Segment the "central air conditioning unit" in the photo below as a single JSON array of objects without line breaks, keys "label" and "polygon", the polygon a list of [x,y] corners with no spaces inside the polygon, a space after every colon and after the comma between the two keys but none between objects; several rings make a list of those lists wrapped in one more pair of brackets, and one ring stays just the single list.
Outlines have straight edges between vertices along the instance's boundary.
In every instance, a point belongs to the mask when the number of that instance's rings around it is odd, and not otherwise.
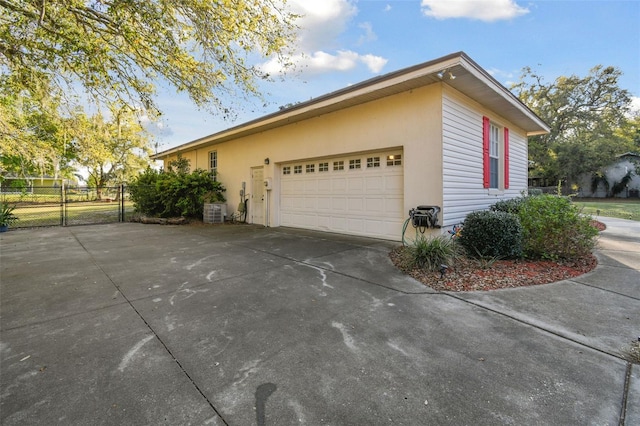
[{"label": "central air conditioning unit", "polygon": [[220,203],[204,203],[203,220],[204,223],[210,223],[214,224],[219,223],[224,223],[225,218],[227,214],[226,204]]}]

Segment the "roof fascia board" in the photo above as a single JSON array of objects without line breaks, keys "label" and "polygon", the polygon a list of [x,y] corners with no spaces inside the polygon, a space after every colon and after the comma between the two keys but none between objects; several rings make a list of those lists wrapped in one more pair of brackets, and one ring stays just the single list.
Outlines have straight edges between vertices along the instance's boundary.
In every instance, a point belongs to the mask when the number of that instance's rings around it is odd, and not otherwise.
[{"label": "roof fascia board", "polygon": [[478,79],[482,81],[486,85],[491,88],[499,95],[515,107],[523,114],[527,116],[541,128],[541,130],[532,132],[527,132],[527,136],[533,136],[547,133],[551,130],[549,126],[510,91],[506,88],[468,56],[462,52],[461,57],[461,65],[468,71]]}]

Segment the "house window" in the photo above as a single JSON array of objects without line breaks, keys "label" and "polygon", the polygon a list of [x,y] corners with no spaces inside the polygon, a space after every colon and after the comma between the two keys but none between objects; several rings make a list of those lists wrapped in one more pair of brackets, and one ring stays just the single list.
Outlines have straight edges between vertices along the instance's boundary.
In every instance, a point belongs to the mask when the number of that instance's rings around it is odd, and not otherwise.
[{"label": "house window", "polygon": [[371,168],[380,167],[380,157],[371,157],[367,158],[367,168]]},{"label": "house window", "polygon": [[490,189],[509,189],[509,129],[505,127],[501,127],[491,122],[488,117],[483,117],[483,187]]},{"label": "house window", "polygon": [[285,175],[290,175],[291,173],[291,167],[289,166],[284,166],[282,170],[284,176]]},{"label": "house window", "polygon": [[499,188],[499,173],[500,155],[499,151],[500,141],[500,131],[498,127],[490,123],[489,155],[489,188]]},{"label": "house window", "polygon": [[315,171],[315,164],[307,164],[306,167],[306,173],[314,173]]},{"label": "house window", "polygon": [[318,168],[319,172],[325,172],[329,171],[329,163],[327,162],[323,162],[325,163],[319,163]]},{"label": "house window", "polygon": [[294,168],[294,174],[301,174],[302,172],[302,166],[300,165],[295,165]]},{"label": "house window", "polygon": [[387,156],[387,166],[398,166],[402,165],[402,159],[400,154],[394,154],[396,155],[391,155]]},{"label": "house window", "polygon": [[216,172],[217,170],[218,161],[217,156],[217,151],[212,151],[210,152],[209,153],[209,171],[212,172]]},{"label": "house window", "polygon": [[351,159],[353,160],[349,160],[349,168],[350,170],[359,169],[361,168],[361,160],[359,159]]},{"label": "house window", "polygon": [[335,171],[344,170],[344,161],[334,161],[333,164],[333,170]]}]

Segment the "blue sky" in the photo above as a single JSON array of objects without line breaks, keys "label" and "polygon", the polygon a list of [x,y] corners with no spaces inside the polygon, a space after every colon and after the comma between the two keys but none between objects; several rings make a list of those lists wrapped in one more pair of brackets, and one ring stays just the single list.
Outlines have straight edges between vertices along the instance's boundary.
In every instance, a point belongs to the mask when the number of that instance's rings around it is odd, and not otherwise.
[{"label": "blue sky", "polygon": [[[278,110],[278,106],[310,99],[367,79],[462,50],[507,87],[518,80],[523,67],[530,66],[550,82],[560,75],[586,75],[595,65],[615,66],[624,73],[619,85],[632,93],[635,108],[640,109],[640,0],[565,1],[479,0],[399,0],[392,1],[360,0],[288,0],[289,8],[305,16],[297,23],[300,27],[294,59],[298,65],[296,73],[284,76],[284,80],[261,86],[266,102],[255,99],[241,103],[236,121],[226,121],[205,111],[200,111],[185,97],[163,87],[159,92],[158,103],[164,117],[157,130],[158,151],[162,151]],[[276,76],[280,70],[278,64],[262,61],[259,65]]]}]

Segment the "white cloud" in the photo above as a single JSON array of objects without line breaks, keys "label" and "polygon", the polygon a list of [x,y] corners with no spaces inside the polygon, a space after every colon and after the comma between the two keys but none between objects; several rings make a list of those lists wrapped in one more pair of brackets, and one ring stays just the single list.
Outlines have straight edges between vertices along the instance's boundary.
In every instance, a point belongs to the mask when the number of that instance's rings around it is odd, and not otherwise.
[{"label": "white cloud", "polygon": [[[341,50],[334,54],[329,53],[319,50],[307,55],[299,55],[290,59],[295,63],[302,73],[307,74],[318,74],[335,71],[339,71],[343,72],[352,70],[360,64],[364,64],[373,73],[379,73],[388,60],[378,56],[369,54],[365,55],[361,55],[356,52],[349,50]],[[279,63],[274,59],[264,64],[260,69],[272,75],[277,75],[281,73],[281,68]]]},{"label": "white cloud", "polygon": [[387,4],[384,9],[385,12],[389,12],[392,8],[390,4]]},{"label": "white cloud", "polygon": [[[305,74],[317,74],[337,71],[342,72],[351,70],[363,63],[372,73],[379,73],[387,62],[384,58],[371,54],[361,54],[352,50],[340,49],[338,42],[338,37],[345,32],[358,12],[353,0],[327,0],[319,1],[297,0],[289,0],[287,4],[291,11],[301,16],[296,23],[300,28],[297,37],[297,49],[300,53],[289,58],[290,62],[294,64],[297,70]],[[376,40],[377,37],[370,23],[366,22],[358,25],[363,31],[363,35],[357,40],[357,45]],[[283,70],[281,64],[274,58],[261,65],[261,70],[271,75],[281,75]]]},{"label": "white cloud", "polygon": [[327,0],[319,1],[297,0],[291,0],[287,3],[293,12],[302,16],[296,23],[301,29],[298,35],[298,47],[304,51],[312,51],[321,49],[327,47],[327,43],[333,43],[336,38],[345,31],[352,18],[357,15],[358,9],[347,0]]},{"label": "white cloud", "polygon": [[369,22],[365,22],[358,25],[358,27],[362,29],[364,33],[359,39],[357,44],[359,45],[363,44],[367,42],[374,41],[377,39],[377,36],[373,30],[372,24]]},{"label": "white cloud", "polygon": [[529,13],[528,9],[520,6],[513,0],[449,0],[445,1],[439,0],[421,0],[421,7],[424,15],[438,19],[459,18],[464,18],[491,22],[499,20],[509,20],[523,15]]},{"label": "white cloud", "polygon": [[360,61],[367,65],[370,71],[374,73],[379,73],[386,64],[388,60],[379,56],[368,54],[366,55],[361,55],[359,58]]}]

